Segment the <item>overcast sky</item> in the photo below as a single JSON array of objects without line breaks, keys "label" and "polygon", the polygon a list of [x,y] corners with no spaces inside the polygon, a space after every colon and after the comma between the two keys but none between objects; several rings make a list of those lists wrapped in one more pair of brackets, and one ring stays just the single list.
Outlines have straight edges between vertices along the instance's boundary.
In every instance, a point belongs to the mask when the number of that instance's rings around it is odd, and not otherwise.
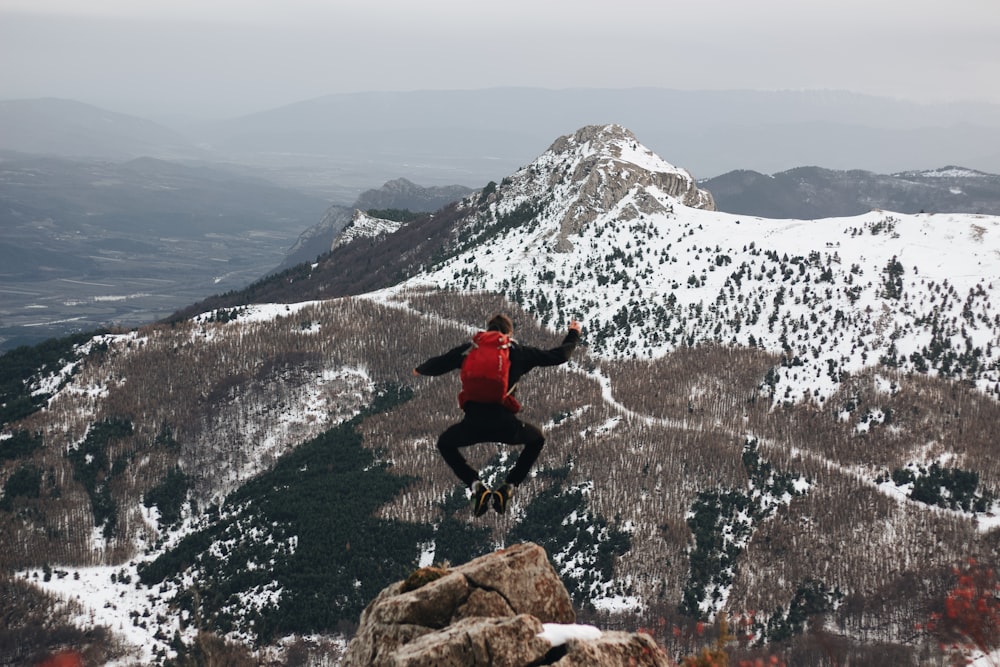
[{"label": "overcast sky", "polygon": [[644,86],[683,89],[839,89],[924,102],[981,100],[1000,104],[1000,0],[685,0],[507,0],[488,2],[473,0],[0,0],[0,99],[66,97],[137,115],[235,116],[340,92],[469,89],[509,86],[622,88]]}]

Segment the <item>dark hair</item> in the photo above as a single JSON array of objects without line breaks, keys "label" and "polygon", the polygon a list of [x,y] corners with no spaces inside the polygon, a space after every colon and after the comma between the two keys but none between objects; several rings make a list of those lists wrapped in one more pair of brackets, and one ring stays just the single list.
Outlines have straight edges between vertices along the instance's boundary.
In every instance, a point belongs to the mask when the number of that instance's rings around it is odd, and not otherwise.
[{"label": "dark hair", "polygon": [[499,331],[504,334],[509,335],[513,332],[513,322],[509,316],[502,314],[497,314],[487,322],[487,330]]}]

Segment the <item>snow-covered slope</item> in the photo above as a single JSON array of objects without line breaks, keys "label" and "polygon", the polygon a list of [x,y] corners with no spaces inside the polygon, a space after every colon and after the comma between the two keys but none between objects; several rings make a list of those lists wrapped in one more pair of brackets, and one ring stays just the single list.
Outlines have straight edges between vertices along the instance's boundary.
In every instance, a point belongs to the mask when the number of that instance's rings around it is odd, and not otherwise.
[{"label": "snow-covered slope", "polygon": [[994,290],[1000,287],[1000,217],[973,215],[905,215],[876,210],[857,217],[815,220],[771,220],[738,216],[712,211],[710,194],[698,191],[687,175],[644,149],[626,129],[610,126],[584,129],[557,142],[535,162],[514,174],[486,197],[467,199],[464,205],[478,209],[457,234],[467,239],[459,253],[405,284],[503,292],[549,324],[560,326],[574,317],[585,322],[591,351],[610,357],[659,357],[680,346],[711,342],[763,348],[785,354],[787,368],[771,378],[776,399],[826,398],[844,375],[878,363],[973,382],[980,388],[1000,395],[1000,311]]}]

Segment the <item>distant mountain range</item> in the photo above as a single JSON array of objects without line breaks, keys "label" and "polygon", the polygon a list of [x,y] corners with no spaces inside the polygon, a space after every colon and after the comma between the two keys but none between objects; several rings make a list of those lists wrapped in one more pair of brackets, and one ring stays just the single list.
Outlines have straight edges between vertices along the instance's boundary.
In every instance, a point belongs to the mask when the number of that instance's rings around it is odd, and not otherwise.
[{"label": "distant mountain range", "polygon": [[256,166],[284,185],[317,191],[337,202],[348,204],[365,190],[400,177],[428,186],[459,184],[479,188],[534,160],[539,146],[574,128],[595,123],[618,123],[630,128],[659,154],[667,155],[703,180],[742,168],[769,174],[811,164],[836,171],[858,169],[880,173],[933,169],[952,164],[1000,174],[1000,109],[995,105],[973,104],[927,105],[841,92],[680,91],[665,89],[566,89],[502,88],[466,91],[422,91],[330,95],[242,117],[172,128],[65,100],[11,100],[0,102],[0,148],[27,152],[121,160],[138,156],[219,161]]},{"label": "distant mountain range", "polygon": [[800,167],[771,175],[748,170],[738,170],[712,178],[699,181],[699,186],[711,191],[720,209],[728,212],[771,218],[811,219],[857,215],[875,209],[881,209],[903,213],[953,213],[958,212],[1000,215],[1000,176],[960,167],[944,167],[939,169],[905,172],[887,175],[858,170],[840,171],[815,167]]},{"label": "distant mountain range", "polygon": [[188,137],[152,121],[96,107],[72,100],[52,98],[26,100],[0,100],[0,128],[3,128],[0,150],[40,155],[125,161],[141,157],[204,159],[207,153],[198,149]]}]

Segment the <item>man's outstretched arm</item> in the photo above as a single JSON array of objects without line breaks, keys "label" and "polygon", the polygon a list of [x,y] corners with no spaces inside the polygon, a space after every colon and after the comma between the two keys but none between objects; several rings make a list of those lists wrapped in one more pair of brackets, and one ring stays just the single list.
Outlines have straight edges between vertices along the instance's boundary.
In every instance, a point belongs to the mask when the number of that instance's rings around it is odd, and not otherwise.
[{"label": "man's outstretched arm", "polygon": [[560,345],[554,348],[547,350],[522,345],[521,351],[525,364],[528,368],[540,366],[550,366],[562,364],[569,360],[574,352],[581,335],[582,326],[574,319],[570,324],[566,335]]},{"label": "man's outstretched arm", "polygon": [[413,374],[417,375],[436,376],[442,375],[453,370],[461,368],[465,353],[470,346],[469,342],[454,348],[443,354],[431,358],[419,365],[413,369]]}]

